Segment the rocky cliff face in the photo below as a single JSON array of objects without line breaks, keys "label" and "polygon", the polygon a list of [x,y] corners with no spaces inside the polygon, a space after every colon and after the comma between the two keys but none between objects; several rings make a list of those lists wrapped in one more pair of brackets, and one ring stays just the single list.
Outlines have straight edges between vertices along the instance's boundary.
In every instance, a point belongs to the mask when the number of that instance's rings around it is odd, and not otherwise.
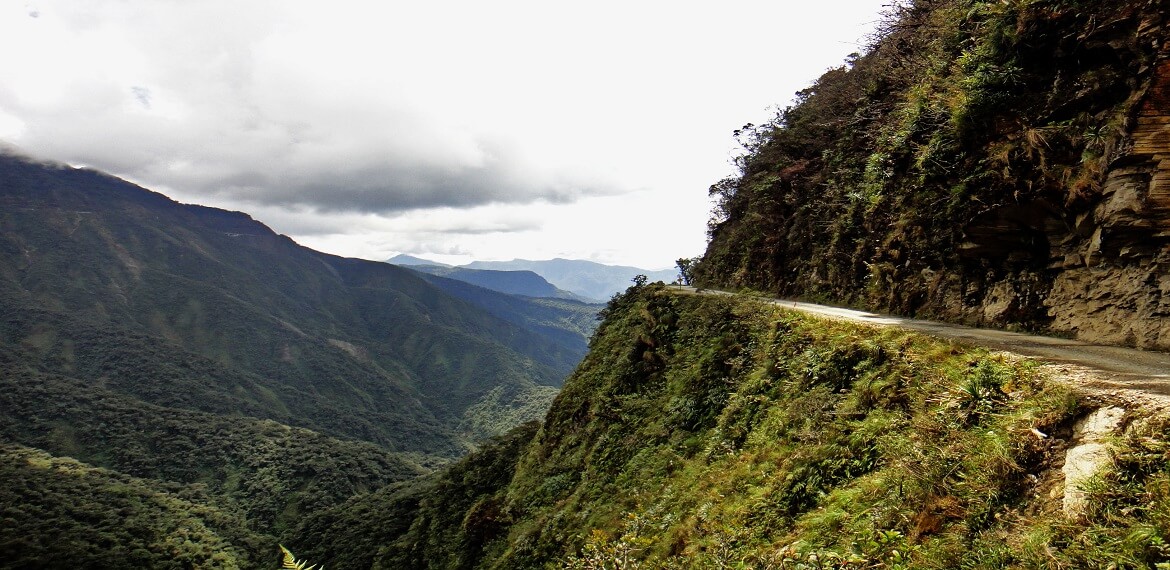
[{"label": "rocky cliff face", "polygon": [[712,285],[739,286],[973,324],[1043,330],[1095,342],[1170,349],[1170,219],[1170,40],[1164,0],[1099,3],[921,0],[894,10],[884,38],[866,55],[823,77],[772,124],[749,131],[740,174],[711,188],[718,204],[709,249],[698,270],[700,280]]},{"label": "rocky cliff face", "polygon": [[1138,110],[1134,127],[1128,138],[1129,151],[1112,165],[1104,182],[1100,202],[1079,217],[1080,240],[1072,241],[1081,251],[1066,251],[1046,301],[1054,329],[1096,341],[1154,348],[1170,348],[1170,262],[1170,61],[1163,60],[1158,63],[1155,74]]},{"label": "rocky cliff face", "polygon": [[[1051,331],[1096,342],[1166,349],[1170,344],[1170,261],[1170,61],[1160,59],[1143,87],[1130,95],[1137,103],[1117,157],[1109,166],[1098,194],[1078,207],[1061,209],[1043,201],[997,209],[990,224],[968,228],[970,238],[1005,246],[1001,254],[1020,255],[1020,237],[1031,231],[1048,245],[1048,266],[1042,271],[1016,273],[992,285],[979,303],[960,312],[967,320],[995,324],[1011,322],[1015,316],[1037,304],[1046,310]],[[1161,28],[1146,21],[1141,24],[1139,34],[1157,36],[1148,41],[1160,41]]]}]

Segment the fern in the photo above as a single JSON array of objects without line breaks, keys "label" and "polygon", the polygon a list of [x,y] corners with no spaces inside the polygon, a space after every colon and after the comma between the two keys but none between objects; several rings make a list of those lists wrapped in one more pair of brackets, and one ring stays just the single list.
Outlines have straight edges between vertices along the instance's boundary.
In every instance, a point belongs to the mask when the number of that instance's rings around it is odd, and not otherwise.
[{"label": "fern", "polygon": [[308,565],[308,561],[302,560],[298,561],[293,553],[288,549],[282,545],[279,545],[283,555],[283,563],[281,567],[283,569],[300,570],[324,570],[323,566],[319,568],[315,565]]}]

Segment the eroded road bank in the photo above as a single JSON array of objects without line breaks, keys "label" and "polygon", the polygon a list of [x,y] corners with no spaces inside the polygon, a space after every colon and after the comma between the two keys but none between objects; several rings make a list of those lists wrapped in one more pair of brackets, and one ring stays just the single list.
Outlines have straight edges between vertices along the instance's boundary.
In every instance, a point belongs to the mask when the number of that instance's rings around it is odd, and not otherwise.
[{"label": "eroded road bank", "polygon": [[[1071,339],[1049,337],[992,329],[984,329],[954,324],[906,318],[789,300],[752,296],[757,300],[807,314],[876,326],[892,326],[962,343],[1032,358],[1044,364],[1055,380],[1071,383],[1093,395],[1130,404],[1170,411],[1170,354],[1113,346],[1097,345]],[[732,295],[728,292],[671,286],[671,290],[686,294]]]},{"label": "eroded road bank", "polygon": [[[752,296],[757,300],[806,314],[879,327],[894,327],[995,351],[1009,358],[1028,358],[1038,361],[1049,379],[1072,387],[1087,398],[1091,411],[1077,422],[1068,441],[1057,440],[1064,450],[1064,462],[1036,478],[1038,489],[1050,480],[1052,498],[1060,498],[1062,512],[1075,520],[1085,516],[1087,502],[1084,484],[1113,464],[1109,440],[1123,435],[1146,414],[1170,415],[1170,354],[1086,343],[1081,341],[892,316],[789,300]],[[733,295],[719,291],[671,287],[681,294]],[[1037,438],[1048,439],[1050,435],[1032,429]],[[1131,415],[1136,409],[1145,411]]]}]

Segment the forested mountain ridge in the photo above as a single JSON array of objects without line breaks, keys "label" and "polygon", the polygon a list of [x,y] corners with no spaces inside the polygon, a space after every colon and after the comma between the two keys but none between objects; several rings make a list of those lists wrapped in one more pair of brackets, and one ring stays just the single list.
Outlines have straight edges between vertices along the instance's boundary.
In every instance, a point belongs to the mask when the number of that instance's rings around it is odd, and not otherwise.
[{"label": "forested mountain ridge", "polygon": [[1165,161],[1170,73],[1166,1],[1106,2],[922,0],[896,4],[873,50],[824,75],[770,124],[740,130],[746,153],[739,159],[740,173],[710,188],[718,204],[707,251],[697,268],[698,281],[714,286],[743,287],[945,320],[1052,331],[1091,341],[1168,348],[1170,339],[1161,319],[1170,303],[1166,296],[1168,173]]},{"label": "forested mountain ridge", "polygon": [[491,270],[528,270],[537,273],[559,288],[575,293],[589,299],[604,301],[625,289],[634,277],[640,274],[646,275],[650,281],[673,281],[676,275],[675,270],[647,270],[634,267],[609,265],[583,260],[555,258],[548,260],[534,260],[516,259],[509,261],[474,261],[463,268]]},{"label": "forested mountain ridge", "polygon": [[[184,205],[97,172],[41,165],[4,155],[0,175],[5,263],[0,275],[9,341],[34,349],[43,367],[100,378],[121,365],[109,358],[70,361],[85,345],[69,334],[117,335],[126,346],[150,345],[140,350],[117,349],[129,359],[193,359],[198,365],[232,378],[210,398],[187,393],[193,407],[243,406],[245,401],[279,421],[300,420],[329,433],[417,451],[419,447],[402,434],[421,429],[458,447],[457,436],[443,433],[442,423],[455,418],[498,384],[522,389],[558,385],[580,358],[544,338],[487,314],[431,286],[411,272],[384,264],[336,257],[301,247],[241,213]],[[334,410],[339,403],[351,406],[343,415]],[[142,386],[125,383],[131,392]],[[332,425],[344,421],[363,425]]]},{"label": "forested mountain ridge", "polygon": [[584,302],[580,296],[557,288],[533,271],[469,269],[462,267],[450,267],[421,264],[405,265],[413,270],[432,275],[458,280],[481,287],[508,294],[527,297],[568,299]]},{"label": "forested mountain ridge", "polygon": [[[242,213],[181,204],[106,174],[0,153],[0,441],[37,449],[15,452],[33,471],[16,466],[13,481],[36,480],[42,462],[34,453],[66,456],[87,463],[34,494],[34,503],[14,504],[6,519],[26,522],[70,512],[64,506],[131,485],[175,511],[159,519],[183,518],[188,508],[228,514],[216,524],[242,566],[259,565],[280,534],[304,514],[420,474],[466,453],[478,441],[540,415],[583,352],[518,322],[497,317],[426,282],[415,273],[386,264],[331,256],[302,247]],[[17,525],[0,525],[0,552],[9,564],[34,564],[55,539],[65,552],[119,543],[121,533],[70,524],[65,536],[31,533]],[[162,535],[146,539],[132,559],[161,564],[167,555],[211,556],[206,548],[174,546]],[[133,477],[138,483],[100,482],[106,477]],[[173,492],[188,498],[175,502],[166,497]],[[18,498],[28,489],[4,489]]]}]

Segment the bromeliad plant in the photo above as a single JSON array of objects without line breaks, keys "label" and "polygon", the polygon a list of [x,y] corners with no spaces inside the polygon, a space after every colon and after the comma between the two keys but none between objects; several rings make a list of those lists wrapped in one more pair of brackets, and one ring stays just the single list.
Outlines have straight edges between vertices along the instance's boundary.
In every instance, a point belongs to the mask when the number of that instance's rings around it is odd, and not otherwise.
[{"label": "bromeliad plant", "polygon": [[315,565],[309,565],[308,561],[304,560],[297,560],[294,554],[288,549],[282,545],[279,545],[283,556],[281,568],[283,569],[300,570],[324,570],[323,566],[319,567]]}]

